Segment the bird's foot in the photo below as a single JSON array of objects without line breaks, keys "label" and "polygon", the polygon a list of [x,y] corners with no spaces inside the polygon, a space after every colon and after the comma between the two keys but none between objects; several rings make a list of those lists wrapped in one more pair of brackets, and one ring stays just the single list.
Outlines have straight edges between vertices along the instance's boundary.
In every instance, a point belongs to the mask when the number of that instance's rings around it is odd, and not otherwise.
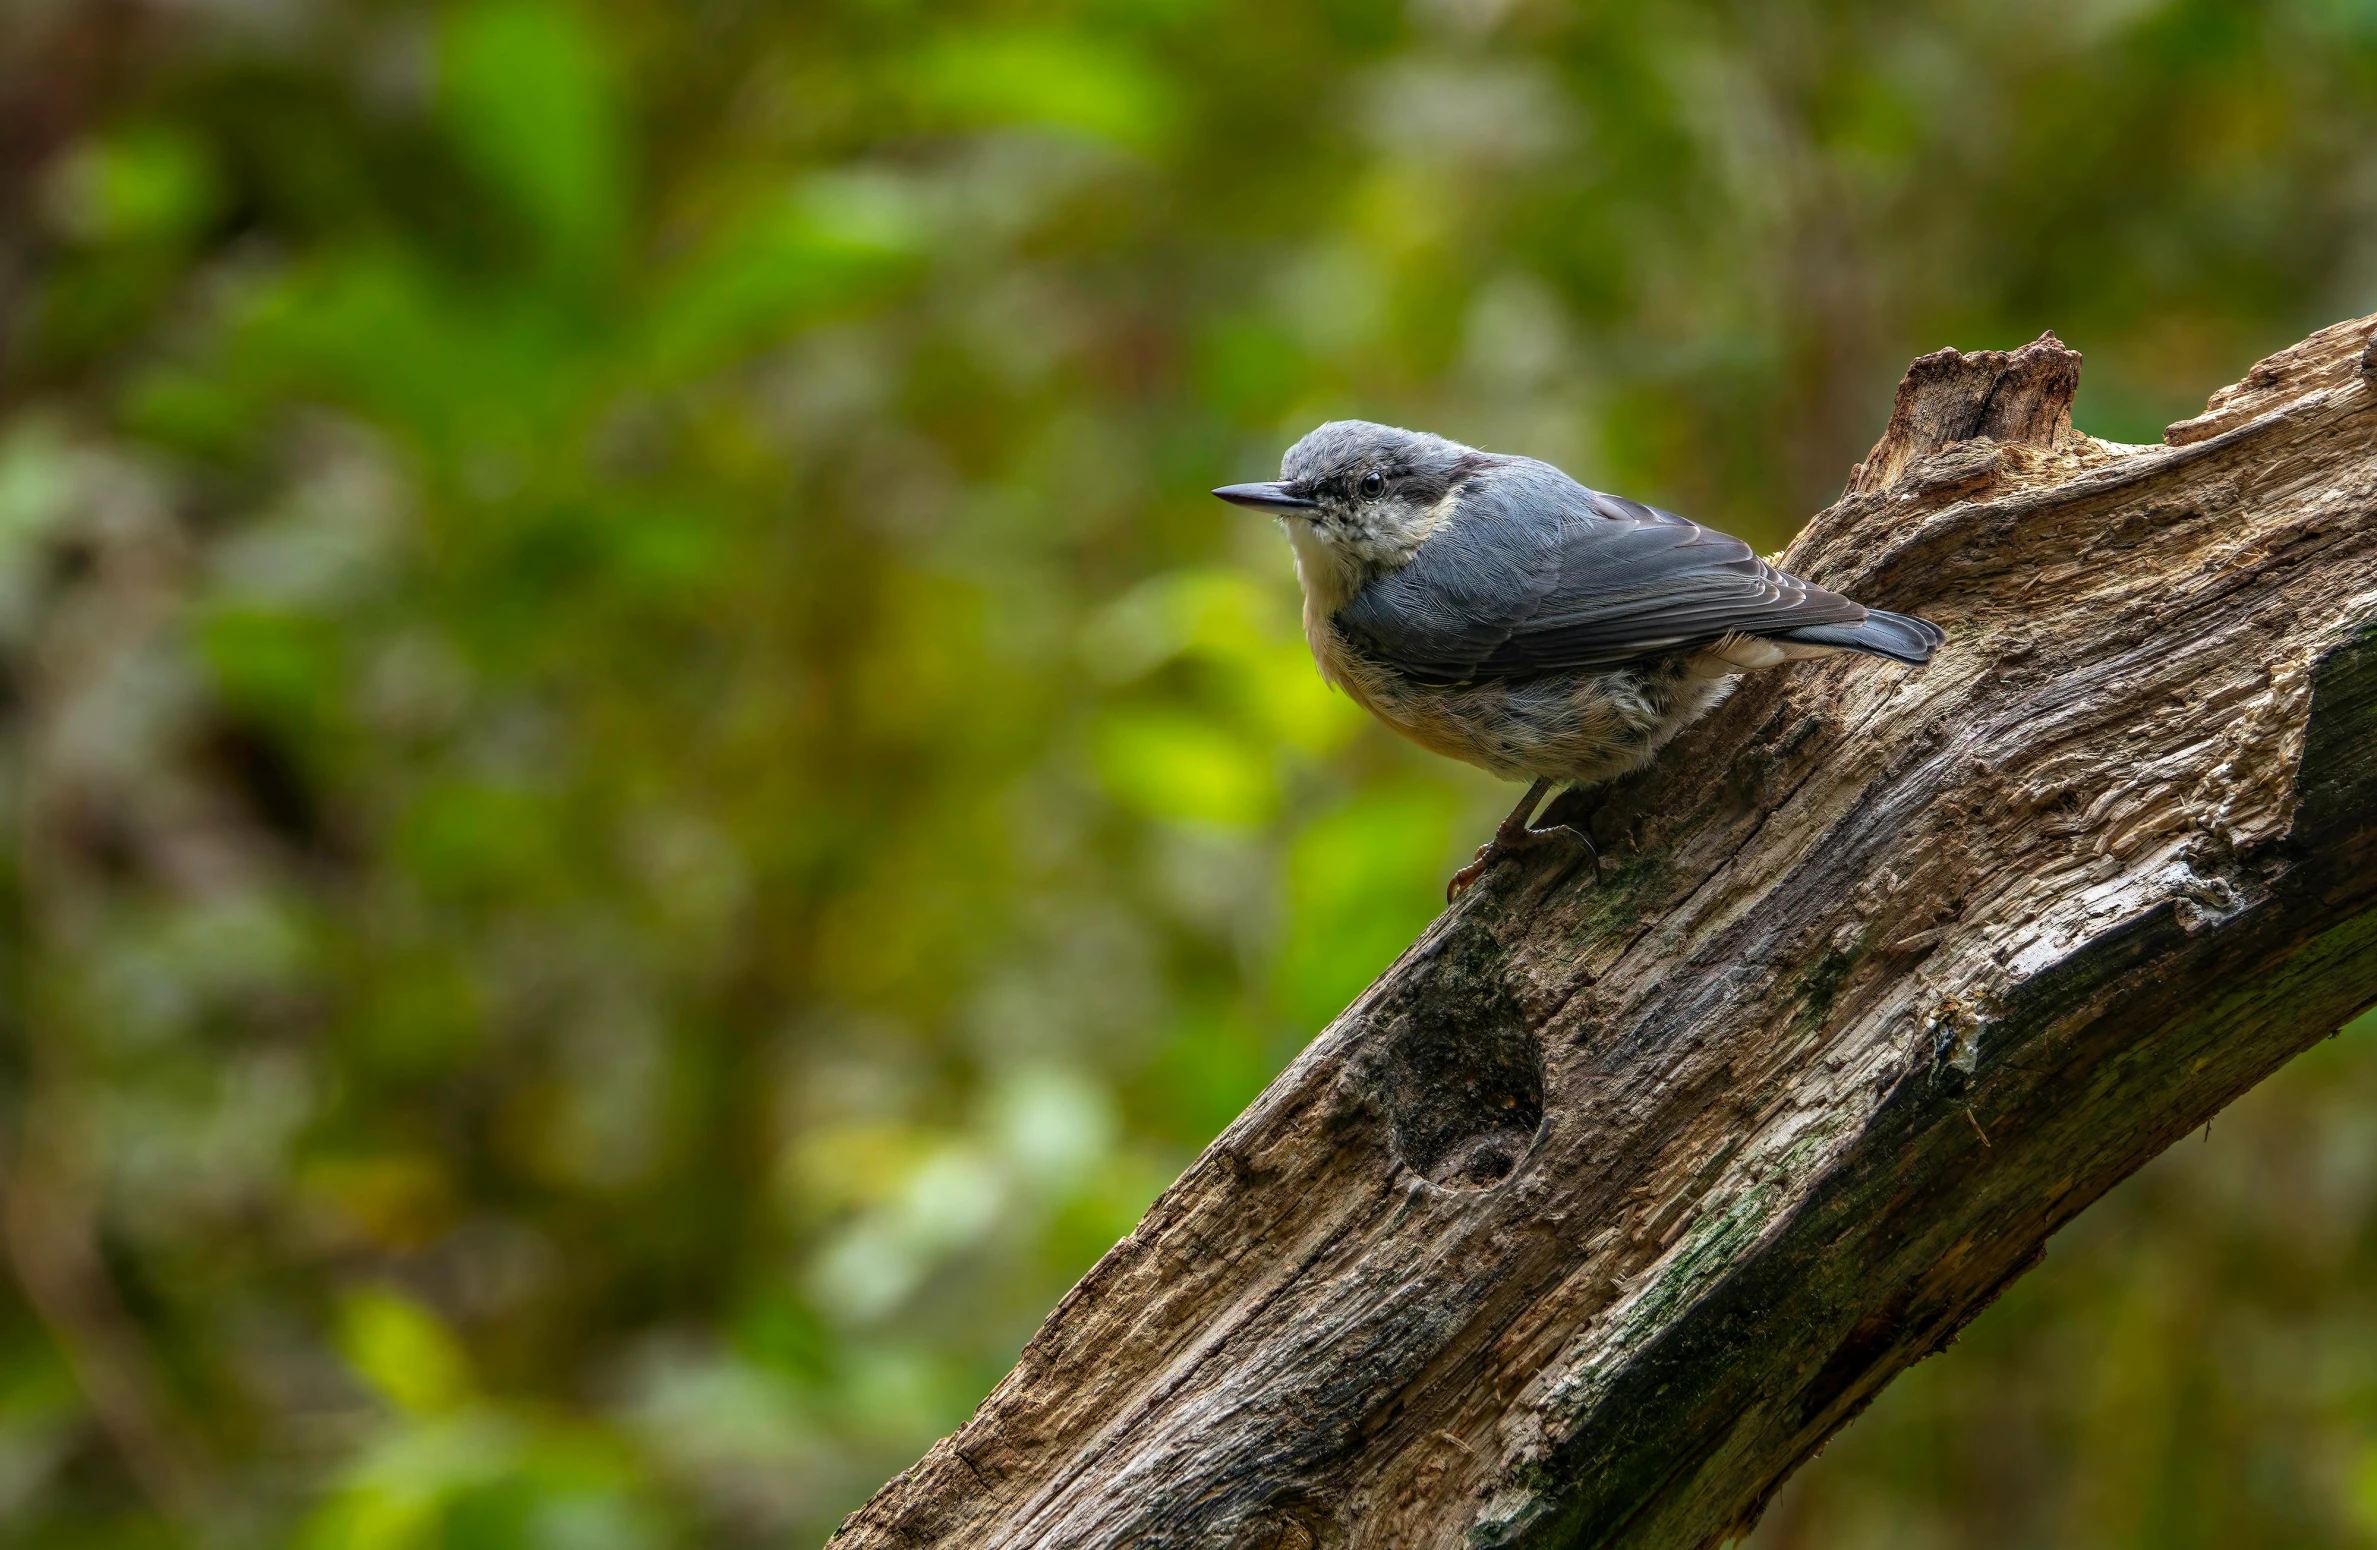
[{"label": "bird's foot", "polygon": [[1598,862],[1598,850],[1580,830],[1565,824],[1536,828],[1523,823],[1505,824],[1488,844],[1480,847],[1471,861],[1456,872],[1448,883],[1447,902],[1457,900],[1499,860],[1536,849],[1555,848],[1569,852],[1572,859]]}]

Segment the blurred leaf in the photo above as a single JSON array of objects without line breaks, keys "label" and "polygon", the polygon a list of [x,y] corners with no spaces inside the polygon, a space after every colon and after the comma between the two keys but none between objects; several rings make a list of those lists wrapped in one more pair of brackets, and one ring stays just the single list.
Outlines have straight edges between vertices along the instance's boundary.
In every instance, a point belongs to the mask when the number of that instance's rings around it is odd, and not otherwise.
[{"label": "blurred leaf", "polygon": [[455,1211],[454,1182],[436,1159],[415,1154],[396,1153],[373,1156],[328,1156],[311,1159],[299,1178],[305,1190],[318,1195],[371,1243],[387,1249],[414,1249],[433,1241],[452,1226]]},{"label": "blurred leaf", "polygon": [[1073,1072],[1057,1067],[1018,1070],[1008,1076],[992,1100],[992,1129],[1005,1153],[1026,1181],[1060,1189],[1094,1171],[1112,1151],[1116,1140],[1113,1107],[1109,1097]]},{"label": "blurred leaf", "polygon": [[1422,788],[1383,791],[1355,799],[1311,822],[1296,836],[1288,861],[1289,920],[1278,973],[1282,997],[1301,1024],[1318,1029],[1391,962],[1441,908],[1447,857],[1456,806],[1447,794]]},{"label": "blurred leaf", "polygon": [[902,1182],[897,1194],[841,1229],[819,1252],[809,1284],[820,1305],[849,1322],[864,1325],[880,1321],[899,1307],[947,1255],[978,1243],[997,1223],[1010,1183],[994,1162],[967,1145],[947,1145],[925,1158]]},{"label": "blurred leaf", "polygon": [[822,1127],[804,1133],[786,1161],[784,1184],[799,1208],[829,1213],[882,1200],[915,1171],[932,1143],[929,1133],[907,1125],[885,1121]]},{"label": "blurred leaf", "polygon": [[947,33],[926,46],[902,73],[929,120],[961,127],[1027,125],[1062,130],[1133,149],[1152,148],[1172,133],[1180,113],[1169,82],[1142,58],[1114,43],[1053,27]]},{"label": "blurred leaf", "polygon": [[363,1288],[347,1294],[340,1311],[339,1347],[349,1364],[389,1402],[408,1414],[427,1416],[449,1411],[469,1395],[471,1384],[468,1363],[457,1341],[438,1318],[417,1302],[386,1288]]},{"label": "blurred leaf", "polygon": [[342,635],[331,621],[315,616],[236,606],[219,609],[203,623],[201,649],[227,704],[308,732],[327,731],[337,726],[340,710],[339,691],[343,686]]},{"label": "blurred leaf", "polygon": [[788,190],[769,192],[733,214],[670,282],[655,306],[648,337],[654,370],[673,375],[715,366],[722,357],[763,346],[794,328],[884,297],[915,272],[931,229],[916,193],[890,172],[819,176]]},{"label": "blurred leaf", "polygon": [[441,33],[439,60],[442,107],[459,146],[523,216],[554,257],[573,266],[602,261],[619,238],[627,197],[624,147],[602,54],[579,14],[566,5],[535,0],[481,0],[451,11]]},{"label": "blurred leaf", "polygon": [[1268,758],[1213,723],[1187,714],[1161,710],[1116,710],[1095,729],[1095,755],[1100,776],[1117,801],[1150,817],[1246,829],[1266,822],[1278,806],[1279,792]]},{"label": "blurred leaf", "polygon": [[223,196],[221,177],[203,143],[174,126],[154,124],[83,144],[66,155],[49,173],[47,193],[53,219],[73,238],[88,243],[132,243],[170,241],[190,237],[218,214]]}]

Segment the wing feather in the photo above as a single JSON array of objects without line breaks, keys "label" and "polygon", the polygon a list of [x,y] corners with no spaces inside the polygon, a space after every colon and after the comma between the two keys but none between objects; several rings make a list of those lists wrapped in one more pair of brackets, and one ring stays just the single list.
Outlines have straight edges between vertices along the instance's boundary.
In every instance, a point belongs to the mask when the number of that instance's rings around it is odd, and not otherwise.
[{"label": "wing feather", "polygon": [[1811,626],[1859,623],[1868,612],[1860,605],[1767,565],[1746,543],[1668,512],[1587,489],[1547,465],[1514,459],[1489,478],[1465,486],[1459,508],[1404,567],[1372,582],[1334,617],[1354,648],[1422,682],[1455,683],[1617,667],[1738,634],[1773,635]]}]

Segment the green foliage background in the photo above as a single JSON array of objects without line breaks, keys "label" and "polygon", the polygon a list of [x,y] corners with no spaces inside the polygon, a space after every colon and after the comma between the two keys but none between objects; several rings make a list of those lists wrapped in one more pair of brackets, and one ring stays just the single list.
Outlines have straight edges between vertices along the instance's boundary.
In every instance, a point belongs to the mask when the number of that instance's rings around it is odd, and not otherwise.
[{"label": "green foliage background", "polygon": [[[1903,361],[1938,345],[2013,347],[2050,325],[2088,355],[2082,428],[2147,441],[2266,351],[2377,303],[2377,7],[2364,0],[1640,0],[1030,0],[935,6],[903,0],[187,0],[0,5],[0,810],[12,836],[0,889],[0,1541],[24,1546],[621,1547],[807,1544],[970,1409],[1060,1293],[1295,1050],[1411,938],[1508,793],[1390,740],[1317,682],[1276,535],[1206,497],[1324,417],[1355,412],[1537,455],[1778,547],[1877,432]],[[2377,1541],[2377,1058],[2359,1033],[2321,1050],[2097,1209],[1957,1350],[1898,1385],[1782,1500],[1762,1546],[2345,1545]]]}]

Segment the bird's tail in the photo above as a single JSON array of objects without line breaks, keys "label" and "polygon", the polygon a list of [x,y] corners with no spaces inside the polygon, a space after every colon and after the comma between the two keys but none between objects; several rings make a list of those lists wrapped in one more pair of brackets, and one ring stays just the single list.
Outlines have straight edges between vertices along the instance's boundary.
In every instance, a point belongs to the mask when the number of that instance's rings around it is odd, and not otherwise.
[{"label": "bird's tail", "polygon": [[1851,650],[1914,665],[1925,665],[1946,638],[1940,627],[1917,617],[1874,609],[1861,622],[1806,626],[1771,638],[1785,641]]}]

